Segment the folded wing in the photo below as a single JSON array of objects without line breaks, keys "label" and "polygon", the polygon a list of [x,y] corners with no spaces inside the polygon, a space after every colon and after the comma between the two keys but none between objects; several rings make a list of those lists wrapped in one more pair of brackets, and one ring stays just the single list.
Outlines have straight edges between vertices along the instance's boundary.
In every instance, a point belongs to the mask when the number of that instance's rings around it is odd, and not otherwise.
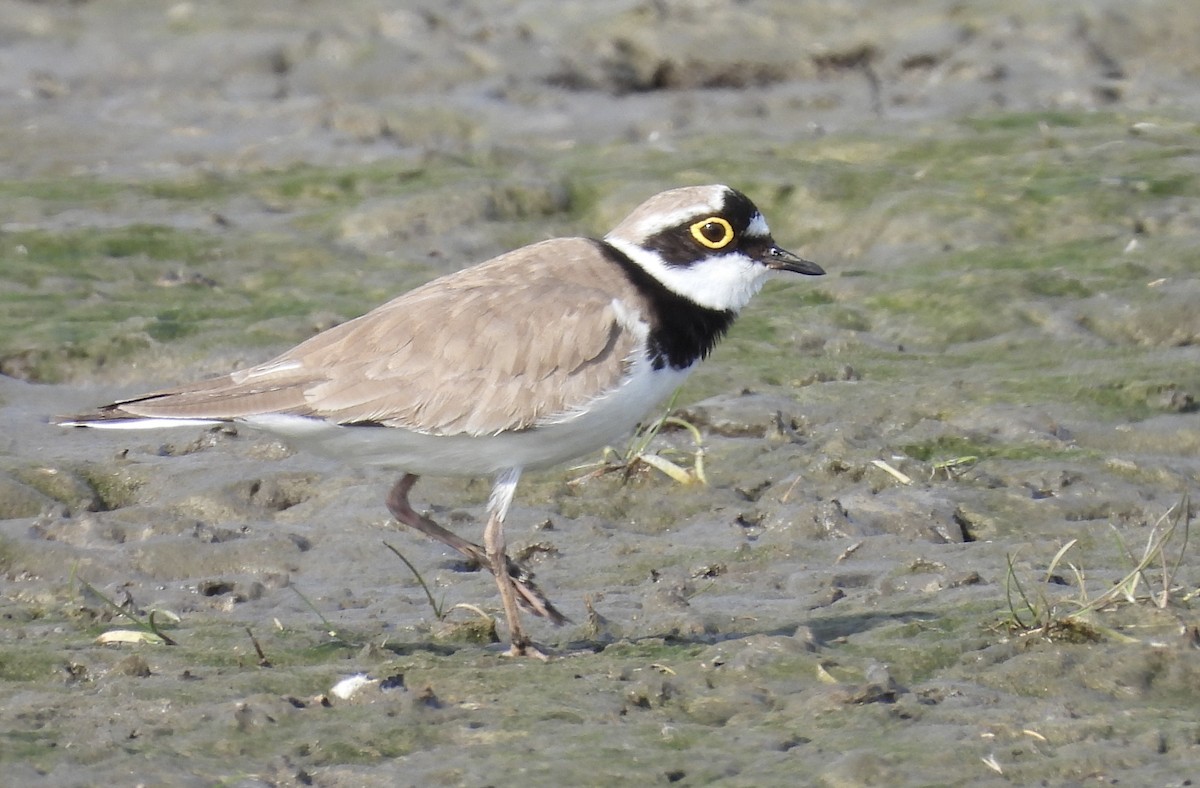
[{"label": "folded wing", "polygon": [[[618,385],[635,349],[636,337],[625,308],[613,302],[612,289],[588,286],[585,276],[559,277],[538,262],[546,257],[530,254],[535,245],[413,290],[362,316],[315,336],[267,363],[227,375],[118,402],[69,423],[140,418],[228,421],[269,413],[317,417],[341,424],[381,424],[434,434],[486,434],[522,429],[581,407],[596,396]],[[567,257],[583,253],[583,239],[566,239],[537,245],[559,244]]]}]

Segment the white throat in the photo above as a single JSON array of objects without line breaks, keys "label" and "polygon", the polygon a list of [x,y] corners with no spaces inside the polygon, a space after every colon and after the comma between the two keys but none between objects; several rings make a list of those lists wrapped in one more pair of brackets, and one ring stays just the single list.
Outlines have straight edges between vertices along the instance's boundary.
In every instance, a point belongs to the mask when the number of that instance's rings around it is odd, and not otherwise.
[{"label": "white throat", "polygon": [[607,242],[672,291],[700,305],[714,310],[738,312],[756,295],[769,277],[770,269],[741,253],[728,254],[706,258],[686,267],[668,266],[658,254],[618,237],[605,237]]}]

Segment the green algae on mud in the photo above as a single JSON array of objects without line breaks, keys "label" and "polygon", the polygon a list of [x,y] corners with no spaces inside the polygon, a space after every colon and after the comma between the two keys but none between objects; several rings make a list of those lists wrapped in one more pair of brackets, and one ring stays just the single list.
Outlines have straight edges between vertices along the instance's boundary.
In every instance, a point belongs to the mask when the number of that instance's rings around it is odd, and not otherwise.
[{"label": "green algae on mud", "polygon": [[[567,488],[562,469],[529,475],[514,509],[513,548],[531,547],[539,578],[579,623],[537,634],[561,654],[549,666],[502,661],[489,646],[440,642],[430,605],[380,542],[396,540],[446,602],[491,605],[487,581],[416,539],[381,531],[386,475],[347,470],[228,435],[137,439],[56,434],[40,421],[51,407],[84,407],[109,396],[6,382],[3,477],[0,759],[15,782],[181,781],[345,784],[679,782],[902,784],[1113,780],[1165,785],[1196,769],[1194,563],[1186,554],[1168,608],[1139,603],[1100,612],[1095,643],[1012,629],[1005,585],[1008,564],[1060,614],[1123,578],[1138,547],[1164,509],[1196,484],[1196,403],[1196,121],[1158,98],[1131,40],[1191,57],[1190,15],[1069,4],[901,13],[897,33],[922,25],[911,58],[883,42],[870,66],[883,90],[878,109],[830,117],[823,110],[861,102],[868,73],[859,68],[759,91],[662,89],[618,97],[571,88],[538,102],[546,83],[524,83],[487,49],[512,24],[539,59],[555,14],[527,26],[512,8],[501,25],[350,4],[330,29],[265,4],[237,20],[286,19],[288,33],[258,50],[237,35],[219,74],[190,48],[219,28],[220,3],[150,10],[126,84],[97,90],[81,73],[19,100],[47,116],[95,92],[130,102],[128,134],[145,121],[167,145],[129,167],[123,134],[95,141],[97,155],[127,160],[108,176],[5,178],[0,196],[9,208],[0,240],[0,348],[4,371],[31,380],[152,385],[257,360],[443,272],[548,235],[603,232],[648,194],[682,183],[729,181],[761,205],[779,242],[825,265],[829,277],[767,287],[680,397],[689,412],[703,415],[710,487],[676,487],[656,477]],[[421,68],[380,68],[374,56],[409,33],[440,46],[444,32],[478,31],[445,47],[447,74],[474,68],[486,81],[403,106],[399,96]],[[93,638],[122,621],[67,582],[69,567],[113,600],[180,613],[172,647],[98,645]],[[507,101],[554,126],[574,98],[624,126],[596,144],[572,131],[492,141],[484,118]],[[636,41],[591,53],[602,77],[655,63],[655,13],[679,25],[683,4],[635,8]],[[73,40],[53,57],[81,51],[105,5],[13,4],[10,36],[29,15],[35,45],[63,13]],[[486,497],[485,485],[429,480],[422,488],[437,518],[470,534]],[[178,77],[139,69],[173,61],[153,40],[159,24],[204,87],[165,104],[138,104],[140,86]],[[881,4],[819,17],[820,56],[864,31],[846,27],[889,11]],[[403,677],[403,688],[338,702],[329,688],[354,673]],[[938,107],[967,78],[971,92],[1019,107],[957,116]],[[0,135],[36,162],[42,138],[14,121]],[[324,141],[271,165],[274,142],[333,131]],[[1087,583],[1046,567],[1070,540]],[[208,154],[240,125],[271,117],[231,153]],[[1132,61],[1120,79],[1093,70],[1104,58]],[[1039,59],[1063,67],[1040,83],[1026,68]],[[969,455],[975,465],[939,475],[937,462]],[[606,18],[583,9],[592,42]],[[912,486],[882,472],[876,459],[910,475]]]},{"label": "green algae on mud", "polygon": [[[1100,288],[1143,283],[1148,275],[1102,237],[1128,236],[1143,206],[1173,195],[1196,195],[1197,176],[1171,170],[1172,149],[1129,135],[1123,117],[1057,114],[1019,122],[978,118],[953,141],[953,152],[924,141],[871,139],[871,149],[855,152],[852,165],[836,163],[847,142],[819,140],[730,156],[737,144],[685,143],[692,178],[729,178],[759,199],[782,240],[806,230],[817,257],[824,238],[843,235],[827,221],[839,212],[879,212],[879,194],[905,189],[904,201],[888,200],[872,243],[886,247],[894,228],[931,228],[975,215],[995,224],[993,243],[960,251],[938,252],[887,276],[887,291],[851,308],[875,316],[839,322],[848,327],[871,327],[890,314],[899,321],[896,340],[916,344],[974,342],[1019,327],[1024,319],[1019,312],[986,309],[987,304],[1025,296],[1083,298]],[[238,229],[236,214],[233,223],[197,230],[135,224],[103,231],[70,229],[5,232],[6,279],[13,287],[0,353],[12,373],[35,380],[63,380],[83,369],[126,364],[161,347],[196,344],[209,325],[221,324],[224,341],[250,328],[249,344],[276,345],[284,339],[273,331],[255,336],[253,326],[278,317],[302,319],[316,308],[315,293],[304,294],[303,274],[346,252],[330,245],[298,268],[293,251],[305,248],[275,233]],[[97,204],[142,193],[161,203],[223,215],[222,203],[254,193],[270,210],[287,212],[294,227],[310,226],[331,242],[331,208],[436,191],[449,193],[489,180],[477,170],[500,172],[506,162],[475,158],[467,168],[458,160],[423,162],[419,169],[299,167],[224,177],[104,184]],[[610,218],[595,202],[604,184],[637,172],[639,181],[661,183],[679,176],[636,149],[581,150],[553,159],[565,197],[550,204],[543,195],[489,197],[488,219],[503,224],[555,217],[585,226],[601,226]],[[368,305],[390,294],[373,276],[360,285],[321,273],[312,284],[340,295],[333,312],[350,317],[353,303]],[[798,182],[744,183],[745,160],[768,154],[795,163]],[[88,189],[47,183],[23,197],[50,206],[88,204]],[[817,301],[845,299],[819,284],[773,306],[785,311]],[[769,339],[792,324],[771,317],[769,335],[763,319],[752,314],[734,334]],[[355,259],[355,266],[381,270],[393,264],[384,258]],[[1056,147],[1029,130],[1047,127],[1058,131]],[[1113,183],[1112,199],[1095,200],[1096,185]],[[1087,158],[1063,155],[1063,146],[1089,150]],[[162,277],[177,270],[185,273],[178,286]],[[205,281],[220,283],[220,292],[207,293]],[[607,163],[602,175],[591,163],[599,157]],[[234,255],[238,280],[228,282]],[[1030,273],[1006,276],[1011,267]],[[64,291],[58,281],[77,283]]]}]

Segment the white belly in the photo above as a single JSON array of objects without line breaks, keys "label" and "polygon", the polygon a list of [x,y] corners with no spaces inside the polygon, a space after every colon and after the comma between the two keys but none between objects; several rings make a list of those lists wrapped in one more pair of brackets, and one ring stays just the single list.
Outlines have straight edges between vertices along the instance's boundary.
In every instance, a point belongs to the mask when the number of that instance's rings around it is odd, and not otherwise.
[{"label": "white belly", "polygon": [[307,417],[275,415],[255,416],[238,422],[279,436],[298,446],[359,464],[384,466],[420,475],[445,475],[466,476],[491,475],[508,468],[542,468],[590,453],[625,436],[687,378],[691,370],[652,370],[644,360],[632,368],[630,376],[621,386],[589,403],[588,407],[526,430],[487,435],[434,435],[387,427],[346,427]]}]

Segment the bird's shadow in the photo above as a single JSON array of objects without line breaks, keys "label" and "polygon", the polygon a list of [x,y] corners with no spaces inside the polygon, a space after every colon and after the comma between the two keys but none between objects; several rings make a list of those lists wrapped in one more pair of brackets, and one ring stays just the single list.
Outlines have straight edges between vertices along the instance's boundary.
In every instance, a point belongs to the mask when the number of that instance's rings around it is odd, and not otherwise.
[{"label": "bird's shadow", "polygon": [[807,629],[807,637],[820,648],[840,639],[873,629],[882,625],[935,620],[938,614],[918,609],[887,612],[874,612],[816,617],[789,624],[763,628],[711,633],[682,633],[678,631],[632,637],[617,637],[590,639],[570,642],[567,647],[580,650],[589,649],[598,652],[617,644],[641,645],[650,643],[689,646],[708,646],[748,639],[757,636],[780,637],[795,637],[800,630]]},{"label": "bird's shadow", "polygon": [[[578,657],[602,653],[610,648],[671,647],[703,647],[736,642],[758,636],[777,637],[796,637],[799,631],[807,630],[806,639],[819,649],[832,647],[837,641],[884,625],[935,620],[938,614],[923,610],[904,610],[888,612],[872,612],[814,617],[791,624],[765,628],[711,633],[684,633],[677,631],[631,636],[604,636],[571,640],[547,649],[553,657]],[[508,647],[503,641],[489,644],[467,643],[442,643],[430,641],[389,642],[381,646],[383,650],[398,656],[410,656],[420,653],[448,657],[467,651],[494,651],[498,654]]]}]

